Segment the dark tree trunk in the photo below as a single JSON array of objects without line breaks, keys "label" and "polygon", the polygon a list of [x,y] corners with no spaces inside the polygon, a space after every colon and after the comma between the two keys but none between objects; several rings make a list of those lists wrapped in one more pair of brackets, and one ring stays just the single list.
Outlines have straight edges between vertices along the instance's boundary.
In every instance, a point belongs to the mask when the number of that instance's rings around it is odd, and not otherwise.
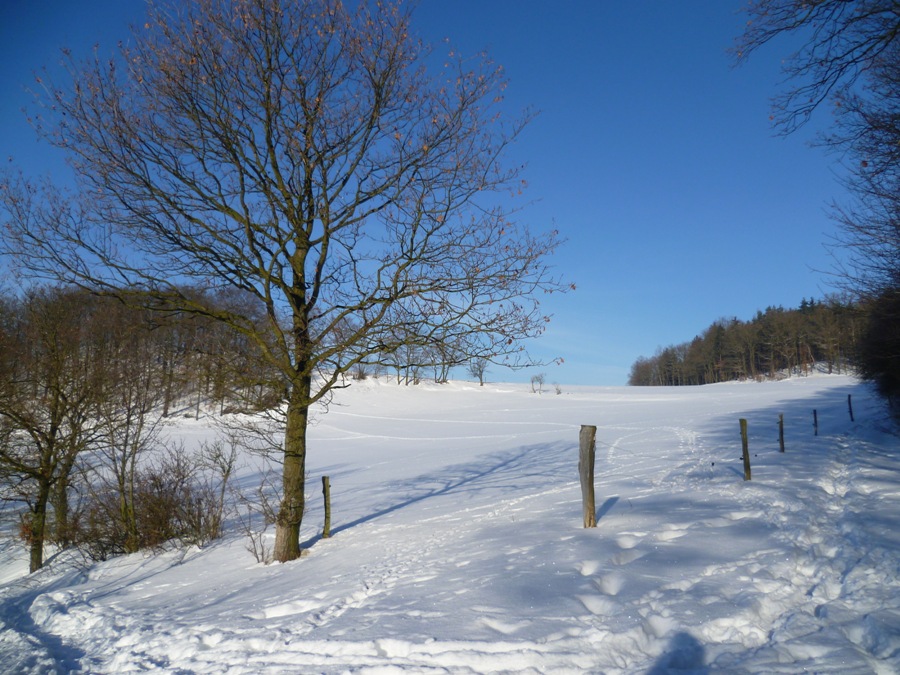
[{"label": "dark tree trunk", "polygon": [[68,448],[60,464],[57,473],[58,478],[50,494],[54,515],[54,535],[55,543],[63,548],[70,546],[72,539],[71,525],[70,520],[69,489],[76,459],[79,453],[79,448]]},{"label": "dark tree trunk", "polygon": [[38,493],[31,509],[30,538],[30,555],[29,572],[33,573],[42,568],[43,564],[43,551],[46,534],[46,517],[51,488],[49,481],[41,480],[38,486]]},{"label": "dark tree trunk", "polygon": [[63,548],[69,547],[71,540],[71,536],[69,518],[69,505],[68,498],[69,482],[69,473],[65,472],[60,477],[54,489],[53,503],[54,517],[54,532],[53,536],[57,545]]},{"label": "dark tree trunk", "polygon": [[306,434],[309,415],[309,398],[312,380],[307,376],[303,376],[292,388],[288,403],[284,446],[283,483],[283,495],[276,521],[276,537],[273,554],[274,559],[279,562],[286,562],[300,557],[299,534],[305,507],[305,464],[307,447]]}]

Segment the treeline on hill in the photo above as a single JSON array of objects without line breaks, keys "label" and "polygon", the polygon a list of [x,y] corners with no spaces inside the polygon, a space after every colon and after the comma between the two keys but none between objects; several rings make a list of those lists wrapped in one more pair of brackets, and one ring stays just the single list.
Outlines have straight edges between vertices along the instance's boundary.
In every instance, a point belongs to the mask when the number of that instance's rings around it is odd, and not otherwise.
[{"label": "treeline on hill", "polygon": [[[184,312],[162,313],[129,308],[119,301],[75,289],[43,287],[17,296],[0,294],[0,500],[7,503],[4,515],[19,517],[18,530],[29,546],[31,571],[42,567],[46,542],[61,547],[78,546],[96,560],[176,540],[196,544],[218,536],[225,506],[226,486],[237,455],[237,437],[188,450],[170,443],[161,432],[167,416],[199,416],[201,408],[221,413],[271,411],[285,401],[286,389],[277,371],[257,356],[261,347],[222,322]],[[416,383],[429,366],[436,380],[446,379],[452,363],[447,355],[408,352],[384,357],[399,382]],[[210,295],[223,312],[239,309],[246,316],[253,316],[250,297],[231,291]],[[360,366],[352,376],[360,380],[372,374]]]},{"label": "treeline on hill", "polygon": [[860,339],[866,324],[864,313],[853,303],[833,297],[822,301],[804,299],[797,310],[771,306],[746,322],[735,318],[718,320],[691,341],[661,349],[652,357],[640,357],[632,366],[628,384],[635,386],[660,386],[699,385],[734,380],[775,378],[780,373],[808,372],[816,364],[821,364],[830,372],[839,373],[854,365]]},{"label": "treeline on hill", "polygon": [[[4,516],[18,514],[20,533],[29,546],[31,572],[42,566],[45,542],[62,547],[77,545],[96,559],[131,552],[177,538],[195,544],[217,536],[222,514],[225,484],[234,462],[234,448],[229,455],[219,443],[192,454],[165,441],[161,434],[164,419],[171,415],[197,414],[201,402],[260,408],[279,399],[277,378],[253,360],[242,335],[224,329],[221,324],[190,315],[162,315],[130,309],[118,302],[73,289],[39,288],[18,296],[0,296],[0,499],[7,503]],[[220,299],[223,310],[242,298],[223,295]],[[28,507],[19,514],[16,504]]]}]

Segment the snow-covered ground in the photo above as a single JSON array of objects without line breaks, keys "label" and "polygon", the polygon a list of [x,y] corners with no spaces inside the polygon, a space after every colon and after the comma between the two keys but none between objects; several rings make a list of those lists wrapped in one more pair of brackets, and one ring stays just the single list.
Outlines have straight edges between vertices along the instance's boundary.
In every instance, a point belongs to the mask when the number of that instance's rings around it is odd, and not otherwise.
[{"label": "snow-covered ground", "polygon": [[[371,380],[344,390],[311,431],[309,509],[302,534],[311,554],[287,565],[257,565],[237,531],[204,549],[125,557],[86,567],[59,555],[39,574],[24,576],[22,549],[5,545],[0,573],[0,671],[30,673],[654,673],[900,673],[900,445],[894,428],[868,390],[846,376],[823,376],[768,383],[737,383],[694,388],[572,388],[533,394],[528,385],[425,384],[411,388]],[[597,529],[583,529],[577,466],[579,426],[597,424]],[[319,539],[323,516],[319,486],[323,473],[332,479],[333,538]],[[748,418],[754,480],[744,482],[738,418]],[[213,434],[209,419],[181,420],[171,431],[193,440]],[[784,413],[787,452],[778,452],[778,413]],[[246,487],[257,480],[248,467],[239,478]],[[848,418],[847,395],[852,394],[856,422]],[[813,436],[812,410],[818,410],[819,435]]]}]

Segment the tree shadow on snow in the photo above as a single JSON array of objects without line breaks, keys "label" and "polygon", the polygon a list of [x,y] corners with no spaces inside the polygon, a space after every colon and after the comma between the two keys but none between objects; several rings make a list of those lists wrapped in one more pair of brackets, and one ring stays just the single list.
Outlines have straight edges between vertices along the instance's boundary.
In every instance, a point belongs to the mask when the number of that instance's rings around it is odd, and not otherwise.
[{"label": "tree shadow on snow", "polygon": [[[526,495],[528,490],[545,488],[549,483],[559,484],[560,480],[575,484],[577,480],[577,447],[567,443],[551,443],[516,448],[505,452],[492,454],[479,461],[448,467],[440,471],[385,486],[397,499],[351,521],[337,525],[331,529],[332,536],[344,531],[385,516],[420,502],[453,493],[496,490],[499,497],[518,494]],[[562,473],[568,466],[559,460],[562,453],[573,453],[571,471]],[[301,545],[307,547],[319,540],[322,536],[316,535]]]},{"label": "tree shadow on snow", "polygon": [[[711,448],[715,462],[712,467],[713,474],[722,469],[742,480],[744,474],[739,419],[743,418],[748,420],[748,443],[753,479],[781,480],[785,472],[807,479],[816,476],[821,467],[816,463],[809,464],[807,454],[833,452],[839,442],[852,440],[860,426],[886,416],[881,404],[868,385],[859,383],[844,387],[829,389],[804,398],[792,398],[774,402],[764,407],[734,412],[730,415],[713,417],[700,431],[703,441]],[[779,451],[779,415],[783,415],[784,427],[785,453]],[[850,419],[847,395],[851,395],[855,419]],[[813,421],[818,420],[818,434]]]},{"label": "tree shadow on snow", "polygon": [[619,500],[619,496],[614,496],[607,498],[601,506],[597,511],[596,516],[596,520],[599,522],[616,504]]}]

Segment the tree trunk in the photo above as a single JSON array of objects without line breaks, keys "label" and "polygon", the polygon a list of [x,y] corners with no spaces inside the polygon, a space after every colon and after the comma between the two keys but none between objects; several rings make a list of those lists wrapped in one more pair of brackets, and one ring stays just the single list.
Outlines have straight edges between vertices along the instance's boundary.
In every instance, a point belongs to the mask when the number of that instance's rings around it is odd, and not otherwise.
[{"label": "tree trunk", "polygon": [[57,545],[63,548],[67,548],[71,542],[71,536],[69,520],[69,505],[68,501],[69,475],[68,471],[64,471],[56,483],[52,500],[54,513],[54,532],[53,537]]},{"label": "tree trunk", "polygon": [[282,487],[283,495],[276,521],[276,538],[273,553],[274,559],[279,562],[286,562],[300,557],[299,534],[305,507],[305,480],[306,434],[309,415],[309,397],[311,382],[310,377],[304,376],[292,388],[287,408]]},{"label": "tree trunk", "polygon": [[173,375],[173,366],[171,357],[164,355],[163,360],[163,406],[162,417],[168,417],[169,413],[170,405],[172,401]]},{"label": "tree trunk", "polygon": [[59,466],[57,482],[53,488],[50,497],[54,512],[54,535],[55,543],[62,548],[66,548],[70,546],[72,538],[71,526],[69,520],[70,510],[68,496],[72,473],[80,448],[76,447],[68,448]]},{"label": "tree trunk", "polygon": [[42,568],[43,564],[43,550],[46,532],[46,515],[51,489],[49,482],[41,480],[38,486],[38,493],[31,510],[30,537],[30,557],[29,572],[33,573]]},{"label": "tree trunk", "polygon": [[140,535],[137,524],[135,505],[135,483],[133,471],[130,476],[124,476],[119,486],[119,516],[124,533],[124,545],[126,553],[132,553],[138,551],[140,547]]}]

